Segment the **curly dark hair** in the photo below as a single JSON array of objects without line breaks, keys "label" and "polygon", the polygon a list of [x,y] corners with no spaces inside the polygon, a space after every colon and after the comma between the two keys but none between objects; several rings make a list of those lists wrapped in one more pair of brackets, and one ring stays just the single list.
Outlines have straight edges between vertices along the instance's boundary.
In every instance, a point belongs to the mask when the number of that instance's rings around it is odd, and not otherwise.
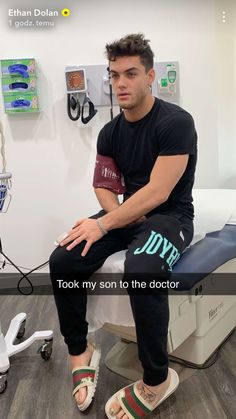
[{"label": "curly dark hair", "polygon": [[144,65],[146,72],[153,68],[154,62],[154,54],[149,45],[149,40],[145,39],[144,34],[140,33],[136,34],[130,34],[124,37],[105,46],[107,59],[110,61],[115,61],[117,57],[130,56],[139,56],[142,64]]}]

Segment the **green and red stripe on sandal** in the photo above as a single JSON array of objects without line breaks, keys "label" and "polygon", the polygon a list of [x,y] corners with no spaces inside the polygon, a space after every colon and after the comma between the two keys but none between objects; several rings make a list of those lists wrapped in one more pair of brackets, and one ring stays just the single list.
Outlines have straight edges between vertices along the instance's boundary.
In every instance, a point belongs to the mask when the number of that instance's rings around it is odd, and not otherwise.
[{"label": "green and red stripe on sandal", "polygon": [[113,419],[116,417],[112,411],[113,409],[111,405],[119,403],[121,408],[128,417],[130,419],[142,419],[148,416],[152,412],[166,399],[176,390],[179,384],[179,379],[178,375],[175,370],[169,368],[170,378],[170,382],[169,386],[162,397],[155,406],[151,405],[152,404],[146,402],[139,392],[138,387],[139,381],[125,387],[116,393],[108,400],[106,404],[105,409],[106,414],[109,419]]}]

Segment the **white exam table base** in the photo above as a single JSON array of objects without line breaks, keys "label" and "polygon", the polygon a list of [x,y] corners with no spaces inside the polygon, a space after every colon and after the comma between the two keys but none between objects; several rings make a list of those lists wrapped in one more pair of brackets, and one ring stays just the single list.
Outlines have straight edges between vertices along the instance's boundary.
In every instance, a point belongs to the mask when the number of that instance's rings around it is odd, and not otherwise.
[{"label": "white exam table base", "polygon": [[[232,331],[236,325],[236,296],[202,295],[196,297],[176,294],[169,296],[170,317],[168,335],[168,353],[171,355],[197,365],[203,365]],[[137,345],[133,343],[136,339],[135,327],[128,326],[128,327],[115,324],[105,323],[103,328],[129,342],[118,342],[108,353],[105,361],[108,368],[132,380],[140,376],[140,370],[137,354]],[[236,258],[227,262],[214,272],[236,272]],[[216,315],[209,319],[209,311],[219,307]],[[211,275],[209,275],[197,285],[211,280]],[[122,306],[122,299],[120,303]]]}]

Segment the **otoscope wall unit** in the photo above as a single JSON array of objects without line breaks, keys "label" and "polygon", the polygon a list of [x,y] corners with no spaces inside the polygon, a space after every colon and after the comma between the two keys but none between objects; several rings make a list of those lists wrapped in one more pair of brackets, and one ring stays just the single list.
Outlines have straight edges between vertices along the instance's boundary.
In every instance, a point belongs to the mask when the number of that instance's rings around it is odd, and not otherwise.
[{"label": "otoscope wall unit", "polygon": [[13,59],[1,60],[1,66],[2,80],[1,80],[5,112],[13,114],[18,113],[24,113],[39,112],[39,104],[37,88],[36,62],[34,58],[24,58],[22,59]]},{"label": "otoscope wall unit", "polygon": [[[171,61],[159,62],[155,62],[154,67],[156,75],[154,83],[152,85],[152,91],[153,95],[172,103],[179,104],[180,100],[179,71],[180,73],[179,62],[170,60]],[[95,106],[109,106],[112,99],[113,104],[117,106],[117,100],[110,86],[110,79],[107,65],[82,65],[86,75],[88,95]]]}]

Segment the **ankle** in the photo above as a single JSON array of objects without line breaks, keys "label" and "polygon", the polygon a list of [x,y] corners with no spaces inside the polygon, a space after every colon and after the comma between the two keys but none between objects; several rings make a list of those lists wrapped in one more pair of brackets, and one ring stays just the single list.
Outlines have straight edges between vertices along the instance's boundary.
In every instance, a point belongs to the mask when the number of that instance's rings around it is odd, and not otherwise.
[{"label": "ankle", "polygon": [[72,359],[73,357],[75,358],[80,356],[90,351],[91,344],[88,342],[83,351],[84,352],[81,352],[77,354],[70,354],[69,352],[69,355]]},{"label": "ankle", "polygon": [[90,344],[88,344],[84,352],[80,354],[76,355],[69,355],[70,357],[70,361],[72,365],[73,366],[77,364],[83,362],[81,363],[87,364],[91,357],[94,349],[92,345]]},{"label": "ankle", "polygon": [[141,380],[143,381],[141,381],[143,385],[149,388],[153,388],[153,389],[155,388],[162,387],[168,384],[170,380],[170,374],[169,370],[166,378],[166,379],[160,383],[159,384],[151,385],[144,382],[144,379]]},{"label": "ankle", "polygon": [[151,389],[155,389],[159,390],[158,389],[163,387],[168,386],[170,379],[170,375],[168,372],[168,375],[166,379],[162,382],[156,385],[150,385],[146,384],[142,379],[141,384],[144,385],[146,388]]}]

